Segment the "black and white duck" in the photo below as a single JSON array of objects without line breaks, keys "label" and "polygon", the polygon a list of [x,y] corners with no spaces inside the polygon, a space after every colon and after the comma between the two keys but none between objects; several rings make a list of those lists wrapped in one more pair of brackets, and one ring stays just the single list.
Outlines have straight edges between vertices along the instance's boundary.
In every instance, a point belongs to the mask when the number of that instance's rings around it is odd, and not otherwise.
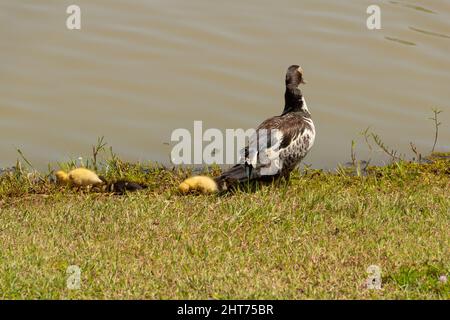
[{"label": "black and white duck", "polygon": [[194,191],[205,193],[212,193],[225,190],[250,181],[273,181],[282,178],[289,179],[290,174],[308,153],[314,144],[315,136],[315,127],[313,122],[304,97],[299,87],[304,81],[302,68],[297,65],[291,65],[287,71],[285,81],[285,104],[282,114],[268,119],[263,122],[257,127],[256,132],[250,139],[248,146],[243,151],[243,156],[239,164],[235,165],[218,177],[214,178],[199,176],[187,179],[179,186],[179,190],[183,193]]}]

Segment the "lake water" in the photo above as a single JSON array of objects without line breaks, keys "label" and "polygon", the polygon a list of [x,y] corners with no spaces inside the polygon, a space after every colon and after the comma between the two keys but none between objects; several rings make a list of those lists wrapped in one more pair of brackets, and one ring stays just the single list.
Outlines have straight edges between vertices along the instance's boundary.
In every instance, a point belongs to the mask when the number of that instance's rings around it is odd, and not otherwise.
[{"label": "lake water", "polygon": [[[443,109],[437,150],[450,150],[450,0],[410,1],[252,0],[248,1],[175,0],[153,1],[107,0],[38,0],[0,0],[0,167],[11,166],[18,157],[18,147],[37,168],[46,168],[47,164],[88,156],[98,137],[103,136],[121,158],[132,161],[152,160],[169,164],[171,132],[177,128],[192,129],[194,120],[203,120],[203,128],[253,128],[263,120],[282,111],[285,69],[293,63],[303,66],[307,83],[302,89],[317,128],[316,144],[304,162],[318,168],[332,168],[349,160],[351,141],[357,140],[357,158],[374,158],[379,162],[387,158],[378,153],[370,154],[359,133],[369,126],[391,147],[410,155],[409,143],[413,141],[424,154],[432,148],[434,135],[431,107]],[[82,30],[67,30],[66,25],[66,7],[75,3],[81,7]],[[382,30],[369,30],[366,26],[367,8],[372,3],[381,7]]]}]

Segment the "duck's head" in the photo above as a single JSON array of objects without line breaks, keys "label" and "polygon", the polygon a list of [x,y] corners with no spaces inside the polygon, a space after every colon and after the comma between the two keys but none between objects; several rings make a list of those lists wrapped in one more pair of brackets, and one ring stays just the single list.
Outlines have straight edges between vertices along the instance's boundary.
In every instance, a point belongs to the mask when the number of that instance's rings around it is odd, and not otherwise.
[{"label": "duck's head", "polygon": [[69,181],[69,177],[67,173],[61,170],[60,170],[55,173],[55,174],[57,182],[61,184],[67,184]]},{"label": "duck's head", "polygon": [[286,75],[286,81],[285,79],[286,86],[291,85],[297,87],[301,84],[305,84],[306,82],[303,77],[303,70],[300,66],[296,65],[291,65],[288,69]]},{"label": "duck's head", "polygon": [[184,194],[188,193],[191,188],[189,184],[185,182],[182,182],[179,186],[179,191]]}]

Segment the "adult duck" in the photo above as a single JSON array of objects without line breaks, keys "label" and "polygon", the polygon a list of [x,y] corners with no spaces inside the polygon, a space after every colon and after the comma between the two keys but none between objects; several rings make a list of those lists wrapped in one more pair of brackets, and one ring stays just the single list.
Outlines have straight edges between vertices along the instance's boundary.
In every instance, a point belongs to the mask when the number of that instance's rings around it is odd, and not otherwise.
[{"label": "adult duck", "polygon": [[229,189],[245,182],[256,181],[273,181],[282,178],[288,180],[291,173],[308,153],[314,144],[315,136],[315,127],[313,122],[304,97],[299,86],[305,82],[303,75],[303,69],[297,65],[292,65],[287,69],[285,81],[285,104],[282,114],[267,119],[258,126],[254,135],[250,138],[248,146],[244,149],[240,163],[231,168],[218,177],[214,178],[203,176],[187,179],[179,186],[179,190],[183,193],[194,191],[205,193],[211,193]]}]

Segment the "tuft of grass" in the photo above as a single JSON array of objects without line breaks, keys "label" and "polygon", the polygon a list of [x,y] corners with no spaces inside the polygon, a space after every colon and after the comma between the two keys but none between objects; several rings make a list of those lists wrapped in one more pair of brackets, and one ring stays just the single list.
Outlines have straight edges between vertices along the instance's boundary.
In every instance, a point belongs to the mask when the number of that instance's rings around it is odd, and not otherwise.
[{"label": "tuft of grass", "polygon": [[450,297],[450,285],[449,281],[443,282],[438,279],[443,275],[448,274],[448,269],[442,264],[436,265],[425,263],[421,265],[414,265],[402,266],[396,271],[391,274],[386,275],[384,278],[384,283],[390,283],[401,288],[407,297],[419,296],[424,293],[433,292],[439,296],[446,297]]},{"label": "tuft of grass", "polygon": [[438,138],[439,132],[439,127],[441,124],[438,119],[439,114],[443,112],[443,111],[436,108],[432,108],[433,116],[433,117],[429,119],[432,120],[434,123],[435,129],[435,133],[433,145],[431,152],[432,153],[434,153]]}]

